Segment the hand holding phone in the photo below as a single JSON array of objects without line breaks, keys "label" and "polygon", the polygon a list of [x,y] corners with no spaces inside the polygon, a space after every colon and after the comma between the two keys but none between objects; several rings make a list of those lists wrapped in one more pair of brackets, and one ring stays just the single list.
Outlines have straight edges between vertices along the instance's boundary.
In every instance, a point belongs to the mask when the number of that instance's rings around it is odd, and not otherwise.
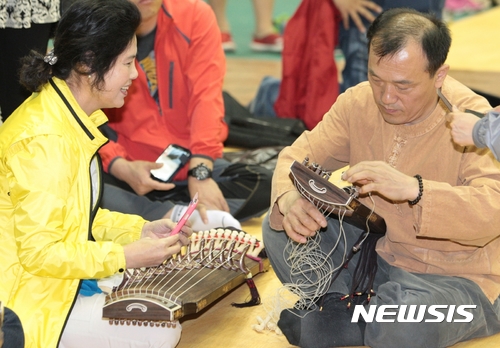
[{"label": "hand holding phone", "polygon": [[156,161],[156,163],[161,163],[164,165],[160,168],[151,170],[151,174],[153,178],[159,181],[164,182],[171,182],[177,173],[189,160],[191,156],[191,152],[187,149],[181,146],[175,144],[171,144],[166,148]]},{"label": "hand holding phone", "polygon": [[196,208],[198,203],[198,193],[196,193],[193,198],[188,207],[186,211],[178,222],[177,224],[170,234],[171,236],[175,235],[180,232],[181,229],[185,224],[188,220],[191,215]]}]

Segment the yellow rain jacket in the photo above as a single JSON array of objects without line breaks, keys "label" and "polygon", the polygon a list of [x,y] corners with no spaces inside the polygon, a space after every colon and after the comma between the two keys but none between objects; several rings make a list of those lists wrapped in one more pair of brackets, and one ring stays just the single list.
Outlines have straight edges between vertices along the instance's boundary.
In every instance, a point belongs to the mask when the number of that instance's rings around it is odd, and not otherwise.
[{"label": "yellow rain jacket", "polygon": [[107,140],[100,132],[97,127],[107,121],[105,114],[98,110],[89,116],[81,109],[64,81],[53,78],[39,93],[35,93],[20,106],[0,128],[0,294],[0,299],[19,315],[25,332],[26,347],[57,347],[62,332],[80,287],[81,279],[103,278],[124,270],[126,263],[122,246],[138,239],[145,221],[138,216],[121,214],[98,208],[102,184],[100,164],[96,155],[98,150]]}]

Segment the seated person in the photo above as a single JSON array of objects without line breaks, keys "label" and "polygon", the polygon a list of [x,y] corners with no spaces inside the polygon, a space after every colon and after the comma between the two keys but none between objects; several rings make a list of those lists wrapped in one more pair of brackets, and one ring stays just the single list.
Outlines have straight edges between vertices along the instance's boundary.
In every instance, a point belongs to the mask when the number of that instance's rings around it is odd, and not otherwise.
[{"label": "seated person", "polygon": [[[221,158],[228,129],[224,121],[222,87],[225,70],[225,58],[215,17],[211,8],[202,0],[156,0],[148,2],[133,1],[142,13],[142,22],[137,32],[138,40],[137,68],[139,75],[127,92],[125,107],[106,111],[109,121],[106,133],[111,141],[100,150],[106,175],[102,206],[111,210],[138,214],[151,220],[169,216],[176,221],[197,191],[199,195],[199,214],[192,223],[193,230],[199,230],[224,225],[238,228],[240,222],[262,214],[269,208],[271,171],[256,165],[232,164]],[[193,155],[190,160],[175,177],[173,183],[162,183],[151,178],[150,170],[162,167],[155,162],[166,147],[172,143],[189,149]]]},{"label": "seated person", "polygon": [[136,215],[128,215],[99,208],[98,203],[101,197],[102,175],[97,151],[107,140],[97,128],[107,120],[101,108],[121,107],[128,87],[138,75],[134,62],[137,52],[135,32],[140,23],[140,14],[136,6],[127,0],[77,0],[63,15],[56,29],[53,50],[48,54],[33,51],[22,60],[21,83],[33,93],[0,127],[0,261],[0,299],[18,315],[24,330],[26,347],[175,347],[180,338],[181,328],[178,324],[163,329],[141,326],[112,326],[101,317],[105,294],[96,290],[90,291],[96,280],[123,273],[125,269],[156,266],[167,260],[189,242],[190,228],[183,225],[181,233],[170,235],[176,224],[168,219],[149,222]]},{"label": "seated person", "polygon": [[[450,68],[445,63],[451,42],[450,32],[443,21],[411,9],[391,9],[378,16],[368,30],[369,46],[368,79],[342,94],[317,126],[281,152],[274,174],[271,208],[263,223],[263,240],[273,268],[282,283],[308,284],[310,265],[304,265],[303,276],[295,274],[292,282],[290,244],[300,251],[300,246],[309,247],[311,240],[320,242],[319,246],[335,268],[345,261],[344,253],[349,252],[364,231],[333,214],[326,218],[317,206],[302,196],[289,178],[290,166],[294,160],[301,162],[307,157],[329,172],[350,165],[341,178],[356,186],[361,202],[385,219],[387,230],[376,243],[376,262],[368,263],[356,253],[337,278],[328,281],[322,294],[308,299],[312,306],[306,307],[299,301],[295,307],[282,311],[278,325],[291,344],[303,347],[324,347],[358,345],[375,347],[444,347],[473,338],[500,333],[500,270],[497,265],[500,242],[498,227],[500,223],[500,169],[489,150],[459,146],[453,143],[446,119],[448,110],[437,94],[437,88],[458,108],[485,112],[492,108],[486,100],[446,74]],[[456,312],[447,320],[436,321],[436,317],[426,312],[422,322],[406,322],[397,318],[409,316],[402,305],[424,306],[439,305],[445,307],[443,317],[460,305],[474,306],[469,313],[474,319],[470,322]],[[361,315],[358,322],[352,322],[354,305],[348,309],[348,303],[365,304],[370,296],[369,305],[379,309],[384,305],[392,306],[386,322],[365,320]],[[356,266],[371,271],[378,267],[377,274],[372,274],[373,286],[360,294],[355,294],[357,281],[366,284],[368,278],[352,279]]]}]

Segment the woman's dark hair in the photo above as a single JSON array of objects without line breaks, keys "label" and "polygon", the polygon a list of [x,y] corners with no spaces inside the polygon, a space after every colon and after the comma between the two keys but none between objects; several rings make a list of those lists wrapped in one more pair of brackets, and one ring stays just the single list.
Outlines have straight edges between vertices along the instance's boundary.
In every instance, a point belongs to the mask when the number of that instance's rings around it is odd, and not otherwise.
[{"label": "woman's dark hair", "polygon": [[94,74],[93,87],[99,89],[103,86],[105,74],[111,69],[117,58],[129,45],[141,20],[141,15],[136,5],[127,0],[76,0],[64,13],[57,26],[54,37],[54,45],[53,54],[57,61],[52,60],[53,66],[44,60],[45,55],[32,50],[29,55],[23,58],[20,76],[20,82],[31,92],[39,91],[52,75],[65,81],[73,70],[82,75]]},{"label": "woman's dark hair", "polygon": [[420,44],[428,62],[427,70],[432,78],[446,60],[451,44],[451,37],[449,29],[444,22],[429,14],[425,14],[409,8],[395,8],[382,12],[370,26],[367,33],[368,41],[368,50],[372,49],[376,56],[382,58],[386,56],[392,56],[404,48],[410,39]]}]

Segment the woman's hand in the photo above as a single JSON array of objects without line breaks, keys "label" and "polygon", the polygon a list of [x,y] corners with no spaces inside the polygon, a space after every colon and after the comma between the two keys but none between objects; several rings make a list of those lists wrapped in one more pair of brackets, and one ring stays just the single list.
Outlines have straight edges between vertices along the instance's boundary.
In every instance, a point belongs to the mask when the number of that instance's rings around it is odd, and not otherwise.
[{"label": "woman's hand", "polygon": [[[142,230],[141,238],[151,238],[156,239],[169,237],[171,232],[177,224],[169,219],[154,220],[156,221],[147,222],[144,226]],[[184,238],[181,239],[181,242],[186,246],[189,242],[188,238],[192,234],[192,230],[189,226],[189,222],[182,227],[180,233]]]},{"label": "woman's hand", "polygon": [[173,236],[170,233],[176,224],[168,219],[164,219],[145,223],[142,232],[141,239],[124,246],[124,250],[126,261],[126,268],[153,267],[158,266],[173,255],[179,253],[182,247],[190,243],[189,237],[192,233],[191,227],[185,225],[182,227],[181,232]]}]

